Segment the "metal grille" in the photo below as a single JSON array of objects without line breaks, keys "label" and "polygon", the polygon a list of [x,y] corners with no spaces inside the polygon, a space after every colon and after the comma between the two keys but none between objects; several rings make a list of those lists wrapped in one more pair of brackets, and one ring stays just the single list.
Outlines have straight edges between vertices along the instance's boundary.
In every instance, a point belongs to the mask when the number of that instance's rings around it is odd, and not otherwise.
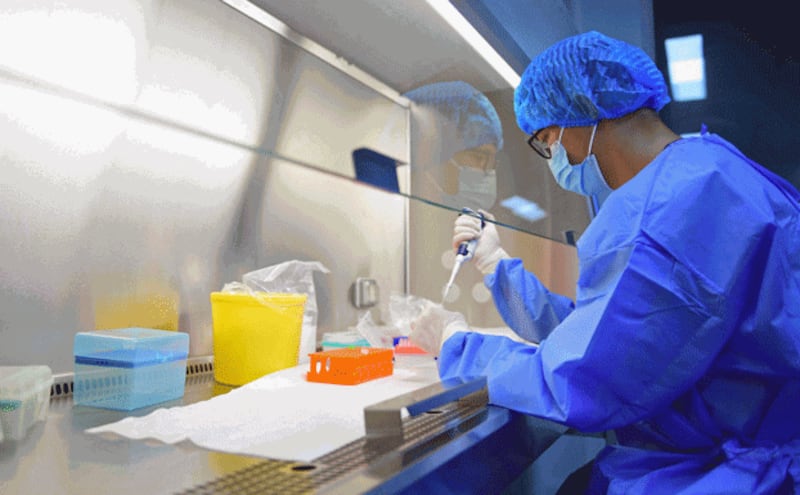
[{"label": "metal grille", "polygon": [[308,470],[316,468],[312,466],[298,465],[288,462],[266,460],[205,484],[199,485],[182,493],[186,495],[223,494],[238,495],[261,494],[278,494],[295,495],[313,493],[313,482],[307,475]]},{"label": "metal grille", "polygon": [[[336,482],[348,475],[366,468],[380,456],[387,453],[386,447],[379,443],[373,444],[364,437],[316,459],[312,464],[300,464],[282,461],[266,460],[180,493],[180,495],[243,494],[294,494],[317,493],[326,486]],[[404,442],[392,448],[392,452],[416,452],[419,456],[466,431],[482,420],[478,413],[485,411],[485,405],[479,402],[459,401],[405,420],[404,425]]]}]

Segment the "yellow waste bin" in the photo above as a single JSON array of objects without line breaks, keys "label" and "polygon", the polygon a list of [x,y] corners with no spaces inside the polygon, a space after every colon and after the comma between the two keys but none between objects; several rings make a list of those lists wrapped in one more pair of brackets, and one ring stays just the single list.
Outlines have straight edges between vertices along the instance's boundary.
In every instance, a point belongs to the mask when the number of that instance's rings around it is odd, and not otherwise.
[{"label": "yellow waste bin", "polygon": [[210,297],[211,301],[213,330],[214,376],[216,381],[223,384],[236,386],[244,384],[272,372],[297,365],[298,360],[304,310],[307,294],[270,293],[266,292],[240,293],[213,292]]}]

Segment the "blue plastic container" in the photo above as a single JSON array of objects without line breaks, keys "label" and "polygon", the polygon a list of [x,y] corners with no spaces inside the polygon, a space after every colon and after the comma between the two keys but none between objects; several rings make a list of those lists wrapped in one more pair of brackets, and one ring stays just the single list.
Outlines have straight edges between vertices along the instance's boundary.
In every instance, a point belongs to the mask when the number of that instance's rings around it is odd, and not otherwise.
[{"label": "blue plastic container", "polygon": [[400,192],[397,171],[397,161],[374,150],[367,148],[360,148],[353,151],[352,154],[357,180],[368,183],[373,185],[396,193]]},{"label": "blue plastic container", "polygon": [[131,410],[182,397],[184,393],[189,342],[189,337],[187,333],[141,328],[125,328],[77,333],[74,340],[74,379],[73,398],[75,404],[117,410]]}]

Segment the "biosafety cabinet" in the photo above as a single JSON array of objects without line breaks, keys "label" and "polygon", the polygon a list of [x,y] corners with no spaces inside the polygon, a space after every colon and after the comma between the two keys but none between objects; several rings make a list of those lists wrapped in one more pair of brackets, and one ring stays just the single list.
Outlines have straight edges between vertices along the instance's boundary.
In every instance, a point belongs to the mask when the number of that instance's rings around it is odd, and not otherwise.
[{"label": "biosafety cabinet", "polygon": [[[391,294],[412,294],[438,302],[452,262],[450,237],[457,210],[419,193],[418,174],[444,160],[442,138],[405,93],[428,83],[464,80],[489,98],[501,119],[504,144],[496,156],[497,198],[490,211],[496,216],[505,248],[519,256],[551,289],[572,297],[577,270],[573,245],[593,214],[583,199],[557,189],[545,164],[530,154],[513,117],[513,72],[520,74],[530,56],[492,23],[503,16],[481,2],[345,0],[336,1],[208,0],[31,0],[6,3],[0,10],[0,213],[0,366],[48,365],[53,375],[49,413],[21,439],[0,443],[0,493],[175,493],[206,485],[199,493],[245,493],[243,486],[261,479],[259,493],[279,478],[299,491],[404,491],[445,480],[446,465],[454,473],[502,448],[519,451],[519,461],[498,476],[497,483],[508,484],[564,430],[486,405],[484,384],[438,384],[424,388],[423,398],[401,394],[384,406],[417,412],[403,419],[398,436],[369,435],[312,463],[277,461],[181,445],[90,435],[85,430],[156,409],[198,403],[230,392],[214,382],[209,294],[257,269],[290,260],[317,261],[330,271],[314,273],[317,337],[349,329],[368,311],[377,322],[386,317]],[[73,340],[79,332],[133,327],[150,328],[189,334],[186,388],[182,398],[131,412],[95,409],[73,405]],[[461,270],[459,294],[447,303],[477,327],[503,326],[475,271]],[[525,4],[554,20],[540,38],[542,46],[574,32],[573,19],[583,4],[550,0]],[[388,165],[391,188],[357,175],[356,150],[368,150]],[[490,45],[512,72],[499,71],[475,46]],[[367,280],[373,297],[365,303],[355,296],[359,280]],[[477,45],[457,29],[459,23],[481,36]]]}]

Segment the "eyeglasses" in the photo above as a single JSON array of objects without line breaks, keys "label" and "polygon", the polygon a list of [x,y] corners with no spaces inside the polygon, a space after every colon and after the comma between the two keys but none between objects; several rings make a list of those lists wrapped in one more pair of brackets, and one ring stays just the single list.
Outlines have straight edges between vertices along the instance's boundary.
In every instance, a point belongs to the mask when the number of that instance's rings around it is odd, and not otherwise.
[{"label": "eyeglasses", "polygon": [[550,159],[552,155],[549,145],[545,142],[538,139],[537,135],[545,129],[541,129],[534,133],[527,141],[528,145],[538,154],[543,158]]}]

